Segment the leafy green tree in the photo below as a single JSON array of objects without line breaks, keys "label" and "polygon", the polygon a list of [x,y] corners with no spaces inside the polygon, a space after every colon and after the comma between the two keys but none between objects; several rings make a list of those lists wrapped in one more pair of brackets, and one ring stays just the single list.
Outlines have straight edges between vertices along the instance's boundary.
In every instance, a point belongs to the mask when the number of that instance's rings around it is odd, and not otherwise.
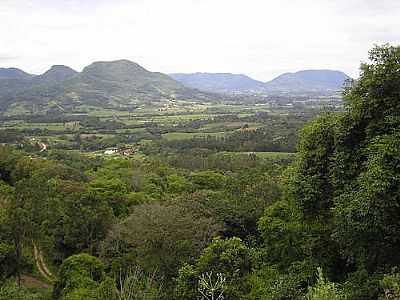
[{"label": "leafy green tree", "polygon": [[103,263],[95,257],[85,254],[77,254],[79,255],[74,255],[66,259],[61,266],[59,272],[58,280],[54,288],[53,297],[55,299],[94,299],[93,291],[98,288],[101,282],[105,280],[105,269]]},{"label": "leafy green tree", "polygon": [[204,251],[203,253],[196,261],[193,265],[187,264],[182,267],[179,271],[179,276],[177,280],[176,293],[178,299],[193,299],[198,295],[199,283],[199,279],[207,273],[220,274],[224,279],[224,297],[231,299],[243,299],[248,289],[246,278],[251,270],[252,260],[251,250],[243,244],[239,238],[222,239],[216,238]]},{"label": "leafy green tree", "polygon": [[[348,293],[355,299],[376,299],[376,276],[399,264],[400,243],[398,238],[399,226],[398,218],[400,198],[399,181],[400,172],[399,151],[400,105],[398,99],[400,92],[400,47],[384,46],[370,50],[370,63],[362,63],[360,77],[345,93],[346,111],[336,116],[323,115],[305,127],[301,136],[298,158],[289,174],[287,198],[300,209],[300,221],[305,227],[311,238],[309,239],[308,256],[336,279],[349,281],[345,286],[353,290]],[[358,284],[369,285],[356,296],[357,277],[363,272],[367,274]]]},{"label": "leafy green tree", "polygon": [[180,265],[184,263],[192,260],[200,254],[202,250],[207,244],[218,232],[221,228],[221,225],[210,217],[198,214],[190,208],[177,205],[144,204],[133,207],[130,216],[114,227],[107,237],[103,246],[102,256],[106,258],[111,259],[115,269],[118,270],[128,267],[127,262],[138,265],[146,272],[151,272],[156,269],[168,280],[175,276]]},{"label": "leafy green tree", "polygon": [[399,149],[400,108],[397,97],[400,92],[400,74],[399,69],[400,47],[385,46],[374,48],[370,53],[371,64],[362,64],[360,78],[354,86],[346,94],[347,105],[349,109],[348,117],[343,121],[338,131],[337,150],[333,160],[336,165],[332,173],[337,186],[334,211],[337,226],[334,231],[334,236],[341,245],[348,260],[355,261],[357,265],[366,268],[367,273],[373,273],[382,266],[391,267],[399,264],[399,257],[394,253],[398,253],[400,245],[397,234],[399,225],[395,216],[399,213],[398,206],[400,200],[399,179]]},{"label": "leafy green tree", "polygon": [[400,263],[399,258],[396,254],[400,248],[400,241],[398,237],[400,226],[396,216],[400,213],[399,207],[400,199],[400,133],[390,135],[382,135],[375,139],[366,149],[368,156],[364,170],[359,176],[354,184],[353,189],[349,190],[338,197],[335,211],[337,218],[336,236],[341,242],[348,255],[357,257],[370,268],[388,263],[394,265]]},{"label": "leafy green tree", "polygon": [[225,185],[226,179],[223,175],[214,171],[203,171],[201,172],[194,173],[190,176],[192,181],[198,188],[203,189],[220,189]]},{"label": "leafy green tree", "polygon": [[91,181],[88,185],[87,191],[91,196],[96,198],[99,202],[108,203],[112,208],[115,216],[127,215],[128,211],[126,196],[128,192],[126,184],[119,179],[114,178],[110,179],[99,178]]},{"label": "leafy green tree", "polygon": [[400,105],[398,99],[399,91],[400,73],[398,68],[399,64],[400,48],[388,45],[374,47],[369,53],[369,58],[371,63],[365,63],[361,64],[361,72],[358,80],[348,91],[345,96],[348,107],[354,123],[362,133],[363,137],[368,140],[387,131],[393,129],[388,126],[388,121],[394,117],[398,120]]},{"label": "leafy green tree", "polygon": [[400,273],[393,273],[391,274],[386,274],[382,280],[381,282],[381,286],[383,290],[383,293],[381,293],[382,299],[400,299]]},{"label": "leafy green tree", "polygon": [[12,174],[15,168],[17,161],[20,159],[22,155],[9,146],[0,146],[0,180],[1,180],[9,184],[13,184],[13,176]]},{"label": "leafy green tree", "polygon": [[313,262],[309,260],[305,260],[303,261],[297,261],[292,263],[288,268],[283,271],[279,269],[277,265],[269,265],[267,261],[260,265],[255,267],[249,278],[249,284],[252,288],[246,298],[253,300],[259,299],[264,300],[282,300],[289,299],[298,300],[303,299],[309,284],[313,282],[315,269],[315,266]]},{"label": "leafy green tree", "polygon": [[306,300],[337,300],[346,299],[346,297],[341,290],[336,284],[331,282],[325,278],[321,268],[318,268],[318,277],[317,282],[314,286],[309,288],[307,295],[305,297]]},{"label": "leafy green tree", "polygon": [[8,281],[3,284],[0,285],[0,300],[43,300],[48,299],[47,295],[45,295],[38,293],[30,291],[24,287],[18,286],[15,282],[11,281]]},{"label": "leafy green tree", "polygon": [[19,285],[23,266],[23,247],[31,242],[30,238],[32,233],[31,228],[32,223],[29,220],[29,212],[24,208],[23,203],[19,197],[14,197],[14,200],[11,204],[9,210],[8,225],[10,229],[10,235],[12,239],[13,243],[13,248],[15,252],[14,256],[15,258],[15,271],[17,278]]},{"label": "leafy green tree", "polygon": [[304,212],[305,217],[323,217],[330,213],[330,207],[332,206],[333,188],[330,179],[330,158],[334,150],[335,117],[329,114],[318,117],[303,128],[298,146],[298,158],[295,164],[293,172],[289,178],[288,190],[289,196],[297,202]]},{"label": "leafy green tree", "polygon": [[189,192],[193,190],[193,185],[189,180],[182,176],[180,176],[176,174],[172,174],[167,177],[168,191],[171,193],[177,194],[182,193]]},{"label": "leafy green tree", "polygon": [[365,267],[361,265],[354,272],[348,273],[346,279],[343,283],[343,288],[345,293],[349,299],[361,300],[366,299],[378,299],[379,294],[382,292],[381,284],[382,276],[379,272],[374,273],[372,272],[368,272]]},{"label": "leafy green tree", "polygon": [[301,214],[295,206],[283,201],[279,201],[267,208],[263,217],[259,221],[259,230],[263,241],[262,254],[265,260],[272,264],[276,264],[283,270],[289,267],[292,262],[302,260],[305,256],[310,243],[307,239],[307,229],[302,222],[301,218]]},{"label": "leafy green tree", "polygon": [[14,197],[14,189],[10,186],[4,182],[0,180],[0,282],[9,277],[13,275],[18,271],[16,267],[19,263],[17,259],[15,251],[14,244],[12,240],[10,224],[9,220],[10,214],[9,209],[12,202],[12,198]]},{"label": "leafy green tree", "polygon": [[109,207],[107,202],[98,198],[92,193],[84,193],[82,194],[76,194],[64,199],[65,210],[60,223],[58,235],[62,238],[62,244],[68,249],[70,253],[75,253],[86,249],[90,254],[95,254],[98,250],[100,242],[104,239],[113,222],[113,215],[111,207]]}]

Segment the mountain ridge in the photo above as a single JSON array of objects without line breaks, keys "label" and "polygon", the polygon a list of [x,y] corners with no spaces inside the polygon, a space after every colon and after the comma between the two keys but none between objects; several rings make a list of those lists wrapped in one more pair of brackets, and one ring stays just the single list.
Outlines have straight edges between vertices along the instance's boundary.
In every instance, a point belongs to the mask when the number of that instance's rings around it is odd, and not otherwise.
[{"label": "mountain ridge", "polygon": [[60,65],[53,66],[47,71],[42,74],[26,79],[9,79],[0,80],[0,110],[5,110],[12,105],[35,106],[44,109],[51,103],[55,103],[54,107],[61,107],[68,110],[78,106],[84,105],[104,107],[134,107],[138,102],[145,101],[150,102],[165,99],[206,100],[210,98],[208,94],[185,86],[163,73],[149,71],[138,64],[127,60],[118,60],[114,61],[103,61],[95,62],[85,67],[82,72],[78,72],[66,66]]},{"label": "mountain ridge", "polygon": [[189,73],[171,73],[170,76],[187,86],[211,92],[224,93],[254,93],[258,94],[312,92],[333,92],[341,90],[345,81],[351,78],[343,72],[335,70],[323,69],[310,69],[293,72],[284,73],[267,82],[263,82],[242,74],[224,73],[209,73],[205,72]]},{"label": "mountain ridge", "polygon": [[250,92],[262,88],[264,83],[260,81],[254,79],[244,74],[221,73],[197,72],[195,73],[173,73],[169,74],[171,77],[187,86],[211,92]]},{"label": "mountain ridge", "polygon": [[266,91],[273,92],[271,91],[286,92],[309,92],[322,91],[338,91],[342,89],[346,81],[347,80],[351,79],[348,75],[341,71],[326,69],[311,69],[307,70],[302,70],[295,72],[290,72],[284,73],[265,83]]},{"label": "mountain ridge", "polygon": [[0,68],[0,80],[7,79],[21,79],[19,80],[29,79],[35,76],[35,75],[27,73],[20,69],[11,67],[12,68]]},{"label": "mountain ridge", "polygon": [[43,74],[35,76],[33,79],[36,81],[41,82],[52,82],[56,83],[64,81],[80,73],[67,66],[63,65],[53,65],[50,69],[43,73]]},{"label": "mountain ridge", "polygon": [[175,99],[193,101],[205,101],[218,100],[221,96],[228,100],[237,100],[235,95],[256,96],[288,94],[327,93],[336,93],[342,89],[344,84],[350,77],[340,71],[324,69],[306,70],[282,74],[267,82],[258,81],[244,74],[198,72],[194,73],[173,73],[168,75],[158,72],[151,72],[137,63],[124,59],[112,61],[97,61],[85,67],[80,73],[65,65],[55,65],[41,75],[33,75],[16,68],[0,69],[0,111],[6,111],[10,106],[34,107],[39,111],[45,111],[51,106],[60,108],[64,111],[72,110],[81,106],[92,106],[125,109],[136,107],[138,103]]}]

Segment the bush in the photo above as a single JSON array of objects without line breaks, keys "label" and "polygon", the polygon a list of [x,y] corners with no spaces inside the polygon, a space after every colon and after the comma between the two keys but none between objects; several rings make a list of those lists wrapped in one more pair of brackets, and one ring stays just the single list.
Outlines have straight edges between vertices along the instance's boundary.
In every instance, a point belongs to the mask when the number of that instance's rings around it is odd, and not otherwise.
[{"label": "bush", "polygon": [[324,277],[323,273],[321,268],[318,268],[318,277],[316,285],[310,288],[309,289],[307,294],[305,297],[306,300],[339,300],[346,299],[346,298],[342,291],[338,288],[336,284],[331,282]]},{"label": "bush", "polygon": [[[248,288],[246,280],[251,268],[251,253],[249,248],[243,243],[241,239],[235,237],[228,239],[223,239],[217,238],[205,249],[203,253],[194,265],[185,264],[179,271],[179,276],[177,280],[176,291],[178,299],[194,299],[198,292],[202,282],[204,283],[205,274],[219,274],[220,278],[224,278],[224,296],[228,299],[242,299]],[[215,283],[219,279],[209,278],[211,282]]]},{"label": "bush", "polygon": [[66,259],[60,267],[59,275],[59,279],[54,288],[54,299],[77,299],[78,295],[87,295],[91,293],[88,290],[96,289],[99,285],[99,283],[105,279],[104,265],[100,260],[87,254],[80,254],[78,255],[74,255]]},{"label": "bush", "polygon": [[45,300],[46,298],[42,295],[35,293],[31,292],[25,288],[23,287],[19,287],[15,282],[11,281],[7,281],[7,282],[0,286],[0,300]]},{"label": "bush", "polygon": [[400,273],[392,273],[394,274],[389,274],[385,275],[381,282],[381,285],[384,291],[385,298],[384,296],[380,297],[383,299],[400,299]]}]

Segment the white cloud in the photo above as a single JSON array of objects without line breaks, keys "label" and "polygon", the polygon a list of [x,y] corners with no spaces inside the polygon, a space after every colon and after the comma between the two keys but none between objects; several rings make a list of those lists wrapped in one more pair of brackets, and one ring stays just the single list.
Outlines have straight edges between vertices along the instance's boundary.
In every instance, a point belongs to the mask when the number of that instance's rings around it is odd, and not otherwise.
[{"label": "white cloud", "polygon": [[189,72],[200,71],[245,73],[262,80],[267,80],[283,72],[312,68],[329,68],[343,70],[355,77],[361,60],[366,60],[368,51],[374,43],[390,42],[395,44],[400,42],[400,5],[398,0],[301,0],[108,0],[41,0],[0,0],[0,55],[10,59],[0,60],[1,66],[16,66],[30,72],[41,73],[54,64],[66,64],[79,70],[94,61],[125,58],[133,60],[154,71],[171,72]]}]

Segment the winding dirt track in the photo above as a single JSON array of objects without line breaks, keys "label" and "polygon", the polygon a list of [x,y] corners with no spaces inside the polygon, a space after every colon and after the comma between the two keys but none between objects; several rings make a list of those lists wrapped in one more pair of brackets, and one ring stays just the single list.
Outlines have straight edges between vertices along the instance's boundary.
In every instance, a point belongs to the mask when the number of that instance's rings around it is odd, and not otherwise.
[{"label": "winding dirt track", "polygon": [[38,247],[37,248],[36,244],[33,244],[34,256],[35,261],[37,268],[39,272],[44,278],[50,282],[53,282],[55,277],[54,276],[48,268],[45,263],[44,260],[42,253]]},{"label": "winding dirt track", "polygon": [[40,141],[39,145],[41,149],[40,152],[46,151],[47,149],[47,145],[45,143],[41,142]]}]

